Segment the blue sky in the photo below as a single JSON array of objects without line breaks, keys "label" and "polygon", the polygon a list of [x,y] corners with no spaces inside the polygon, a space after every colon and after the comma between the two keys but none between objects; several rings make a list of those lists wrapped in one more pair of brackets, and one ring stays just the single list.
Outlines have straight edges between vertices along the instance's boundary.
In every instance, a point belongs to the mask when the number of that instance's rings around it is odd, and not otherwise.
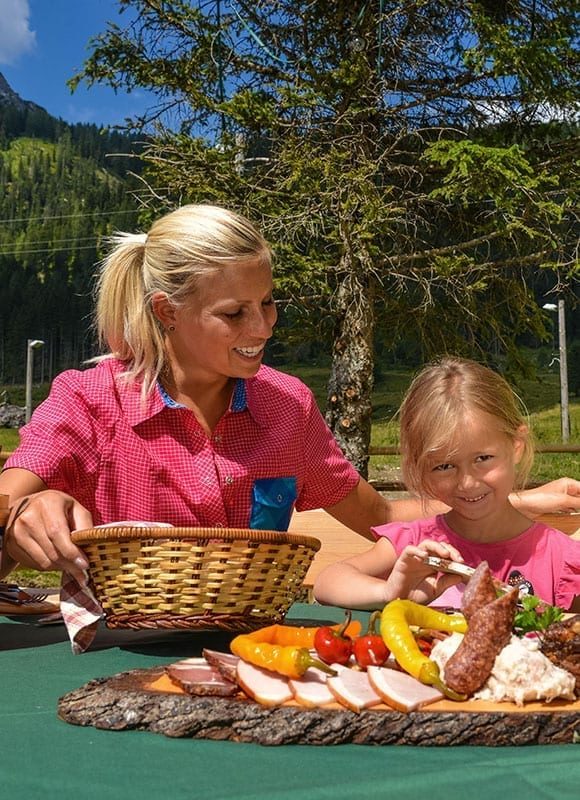
[{"label": "blue sky", "polygon": [[81,67],[88,54],[87,45],[90,38],[105,30],[107,21],[116,21],[122,25],[126,24],[127,14],[119,15],[116,0],[0,0],[0,70],[10,85],[23,99],[32,101],[43,107],[51,114],[72,123],[81,122],[108,125],[122,124],[125,117],[134,115],[147,108],[148,98],[145,92],[137,91],[130,94],[115,94],[112,90],[100,85],[87,89],[82,85],[72,95],[65,82]]}]

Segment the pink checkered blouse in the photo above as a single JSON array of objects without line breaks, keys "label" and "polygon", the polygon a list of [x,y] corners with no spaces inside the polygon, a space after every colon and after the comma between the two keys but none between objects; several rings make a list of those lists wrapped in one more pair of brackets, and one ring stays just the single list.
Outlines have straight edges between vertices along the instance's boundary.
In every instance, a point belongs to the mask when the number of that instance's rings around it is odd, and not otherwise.
[{"label": "pink checkered blouse", "polygon": [[125,365],[111,358],[86,371],[66,371],[55,379],[49,397],[37,408],[29,424],[21,430],[21,444],[6,464],[6,468],[19,467],[37,474],[49,487],[69,493],[92,512],[94,525],[123,520],[157,521],[180,525],[243,527],[286,529],[294,506],[299,510],[331,506],[345,498],[358,482],[359,475],[342,454],[317,407],[311,391],[298,379],[265,366],[252,379],[237,381],[231,405],[209,439],[190,410],[175,403],[158,387],[142,406],[139,386],[118,379]]}]

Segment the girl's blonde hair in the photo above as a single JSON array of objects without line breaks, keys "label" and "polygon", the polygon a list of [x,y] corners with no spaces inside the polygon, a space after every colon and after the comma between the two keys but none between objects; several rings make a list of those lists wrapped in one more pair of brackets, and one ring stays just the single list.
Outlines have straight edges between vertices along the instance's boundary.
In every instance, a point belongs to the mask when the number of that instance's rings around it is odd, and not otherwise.
[{"label": "girl's blonde hair", "polygon": [[131,381],[141,381],[143,398],[155,385],[166,364],[163,328],[153,312],[151,300],[154,293],[163,291],[174,305],[178,306],[196,289],[199,278],[233,263],[257,258],[271,266],[272,255],[268,244],[261,234],[245,217],[223,208],[209,205],[186,205],[156,220],[147,234],[120,233],[111,238],[113,249],[102,263],[96,287],[97,292],[95,322],[100,344],[110,350],[106,357],[115,357],[128,364],[124,376]]},{"label": "girl's blonde hair", "polygon": [[451,456],[462,436],[462,427],[468,415],[474,412],[484,412],[496,420],[499,431],[512,441],[519,440],[523,442],[522,455],[518,466],[517,487],[524,487],[533,462],[534,448],[527,421],[527,413],[522,403],[505,379],[491,369],[471,360],[447,357],[425,367],[413,380],[399,410],[403,478],[409,490],[425,497],[432,497],[427,476],[427,470],[433,454],[441,450]]}]

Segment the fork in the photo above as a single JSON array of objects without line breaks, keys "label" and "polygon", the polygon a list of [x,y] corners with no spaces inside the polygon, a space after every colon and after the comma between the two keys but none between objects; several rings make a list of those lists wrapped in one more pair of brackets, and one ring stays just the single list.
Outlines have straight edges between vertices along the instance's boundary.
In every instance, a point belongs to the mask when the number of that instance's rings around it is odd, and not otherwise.
[{"label": "fork", "polygon": [[22,589],[16,584],[0,583],[0,599],[18,605],[24,605],[34,603],[39,603],[44,601],[49,597],[48,593],[39,592],[34,594]]}]

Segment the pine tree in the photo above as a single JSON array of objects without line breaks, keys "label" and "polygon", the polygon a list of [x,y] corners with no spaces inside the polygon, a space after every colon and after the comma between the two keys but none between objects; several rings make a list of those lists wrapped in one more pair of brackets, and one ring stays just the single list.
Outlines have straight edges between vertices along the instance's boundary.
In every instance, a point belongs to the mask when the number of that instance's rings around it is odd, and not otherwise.
[{"label": "pine tree", "polygon": [[565,178],[558,156],[545,163],[540,146],[507,141],[495,124],[502,117],[518,130],[530,130],[547,115],[567,111],[577,99],[574,2],[479,3],[456,0],[408,2],[332,0],[279,0],[235,3],[162,0],[120,0],[121,9],[132,8],[133,20],[125,30],[112,26],[92,42],[92,56],[72,83],[104,81],[130,89],[142,85],[157,93],[159,104],[149,119],[167,120],[145,150],[152,204],[158,212],[160,196],[169,207],[183,201],[214,201],[238,208],[262,224],[278,251],[278,284],[297,309],[303,308],[332,330],[332,371],[329,385],[327,418],[345,453],[364,476],[367,468],[375,337],[379,329],[393,347],[412,325],[426,354],[451,350],[497,361],[504,353],[518,362],[517,337],[527,331],[542,336],[545,322],[528,282],[532,269],[550,269],[562,286],[571,268],[573,245],[564,221],[570,217],[569,201],[558,186]]}]

